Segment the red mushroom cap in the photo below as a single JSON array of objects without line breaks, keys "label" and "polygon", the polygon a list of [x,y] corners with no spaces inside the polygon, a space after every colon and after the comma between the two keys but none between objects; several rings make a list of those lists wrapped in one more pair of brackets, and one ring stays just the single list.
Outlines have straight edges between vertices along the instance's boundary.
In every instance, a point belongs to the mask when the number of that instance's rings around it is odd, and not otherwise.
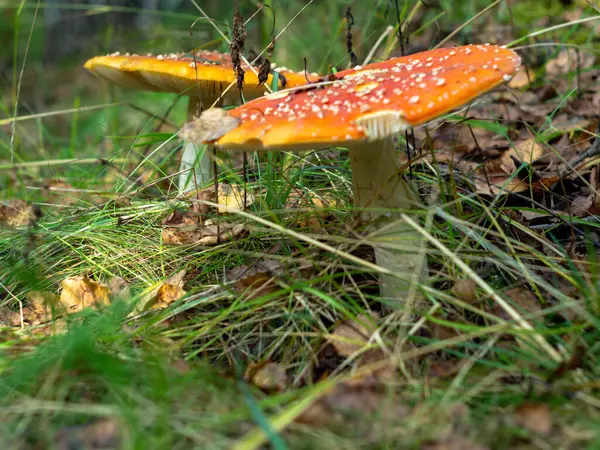
[{"label": "red mushroom cap", "polygon": [[[216,96],[220,95],[229,84],[236,81],[230,55],[212,51],[197,51],[195,57],[191,54],[178,53],[163,55],[136,55],[115,53],[110,55],[94,57],[86,62],[84,67],[101,78],[107,79],[117,84],[136,89],[163,92],[183,93],[190,96],[196,96],[199,88],[204,93]],[[304,74],[294,72],[285,68],[274,68],[282,75],[279,80],[279,88],[298,86],[307,82]],[[264,94],[265,88],[259,85],[257,75],[242,65],[246,72],[244,88],[244,94],[250,98],[255,98]],[[230,89],[229,93],[238,96],[237,89]],[[266,83],[271,85],[273,78],[271,73]],[[259,66],[254,68],[258,72]]]},{"label": "red mushroom cap", "polygon": [[[514,51],[494,45],[468,45],[460,47],[437,49],[338,72],[334,81],[318,83],[314,86],[276,92],[229,111],[208,111],[196,121],[187,125],[182,132],[186,139],[205,142],[213,142],[220,147],[265,150],[282,149],[286,150],[303,149],[361,141],[382,139],[404,129],[425,123],[464,104],[485,92],[510,79],[518,70],[521,60]],[[216,122],[216,128],[211,128],[211,122]]]}]

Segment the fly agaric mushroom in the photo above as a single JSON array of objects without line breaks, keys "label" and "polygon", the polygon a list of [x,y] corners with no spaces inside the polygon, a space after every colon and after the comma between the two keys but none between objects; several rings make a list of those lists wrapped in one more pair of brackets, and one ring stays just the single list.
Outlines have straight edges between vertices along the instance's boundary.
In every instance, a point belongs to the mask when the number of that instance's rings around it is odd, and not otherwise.
[{"label": "fly agaric mushroom", "polygon": [[352,167],[355,202],[361,209],[362,218],[371,222],[376,232],[370,241],[375,247],[375,254],[378,265],[401,276],[381,276],[381,298],[402,302],[410,287],[411,279],[422,280],[427,268],[423,255],[423,239],[420,234],[400,218],[399,210],[415,209],[421,206],[417,196],[404,176],[393,138],[398,132],[430,121],[510,79],[518,70],[520,58],[513,50],[491,45],[468,45],[454,48],[437,49],[338,72],[331,80],[300,88],[277,92],[228,111],[217,109],[207,111],[182,129],[180,136],[193,142],[208,142],[218,147],[233,150],[254,149],[268,151],[278,150],[295,151],[335,145],[348,148]]},{"label": "fly agaric mushroom", "polygon": [[[232,103],[241,97],[236,85],[236,79],[229,54],[203,50],[190,54],[177,53],[164,55],[143,55],[113,53],[108,55],[95,57],[87,61],[83,67],[99,77],[129,88],[159,92],[172,92],[189,96],[188,111],[188,121],[195,117],[201,101],[204,109],[209,108],[220,99],[223,103]],[[179,188],[184,191],[193,179],[189,170],[197,166],[195,173],[198,182],[203,183],[209,180],[211,175],[211,160],[206,150],[196,166],[200,151],[192,144],[186,142],[181,161]],[[283,67],[279,68],[273,66],[266,82],[270,86],[273,82],[274,71],[278,73],[277,89],[305,84],[307,80],[304,73],[297,73]],[[263,96],[265,88],[258,81],[259,66],[254,66],[253,71],[242,65],[246,72],[243,94],[247,100]]]}]

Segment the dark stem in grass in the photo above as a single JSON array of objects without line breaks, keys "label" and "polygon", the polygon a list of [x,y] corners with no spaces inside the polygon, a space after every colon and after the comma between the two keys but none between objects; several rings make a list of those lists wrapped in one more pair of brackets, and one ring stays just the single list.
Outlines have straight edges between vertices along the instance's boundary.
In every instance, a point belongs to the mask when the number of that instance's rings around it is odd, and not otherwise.
[{"label": "dark stem in grass", "polygon": [[230,51],[234,72],[237,82],[237,87],[241,94],[243,86],[245,72],[241,66],[241,54],[245,47],[245,43],[247,35],[243,16],[240,11],[239,8],[238,0],[234,0],[234,8],[235,10],[233,18],[232,34],[232,38],[230,46]]},{"label": "dark stem in grass", "polygon": [[354,18],[351,12],[351,8],[349,5],[346,10],[345,16],[347,24],[346,44],[346,48],[350,59],[351,67],[355,67],[358,63],[356,55],[353,50],[353,44],[352,27],[355,23]]}]

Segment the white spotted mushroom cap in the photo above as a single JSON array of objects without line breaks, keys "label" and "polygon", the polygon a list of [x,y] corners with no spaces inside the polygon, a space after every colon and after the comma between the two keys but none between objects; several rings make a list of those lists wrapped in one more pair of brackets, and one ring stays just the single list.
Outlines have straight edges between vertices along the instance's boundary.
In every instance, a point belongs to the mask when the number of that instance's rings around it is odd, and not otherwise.
[{"label": "white spotted mushroom cap", "polygon": [[[213,51],[202,50],[195,53],[176,53],[160,55],[144,55],[113,53],[108,55],[95,57],[87,61],[84,67],[97,76],[123,86],[139,90],[180,93],[190,96],[197,96],[199,88],[204,94],[219,96],[231,83],[236,81],[230,55]],[[266,83],[271,87],[274,70],[282,75],[279,79],[279,88],[298,86],[307,83],[304,73],[297,73],[285,68],[273,68]],[[246,70],[244,86],[244,93],[247,98],[256,98],[264,95],[265,87],[258,84],[258,77],[243,64],[242,68]],[[240,96],[234,85],[227,95]],[[258,72],[259,66],[254,68]]]},{"label": "white spotted mushroom cap", "polygon": [[231,110],[207,111],[198,119],[186,125],[180,134],[184,139],[196,142],[210,142],[222,148],[246,150],[300,150],[361,141],[379,140],[410,127],[425,123],[468,102],[485,92],[509,80],[518,70],[521,60],[515,52],[506,48],[487,44],[437,49],[338,72],[333,81],[273,93]]}]

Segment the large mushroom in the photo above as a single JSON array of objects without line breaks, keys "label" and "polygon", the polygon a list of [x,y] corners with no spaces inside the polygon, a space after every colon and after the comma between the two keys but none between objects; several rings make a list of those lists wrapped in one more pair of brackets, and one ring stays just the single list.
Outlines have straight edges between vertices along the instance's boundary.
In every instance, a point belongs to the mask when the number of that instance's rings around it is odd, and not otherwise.
[{"label": "large mushroom", "polygon": [[[197,115],[200,109],[207,109],[216,103],[223,104],[236,103],[240,98],[232,63],[229,54],[203,50],[192,53],[177,53],[162,55],[148,55],[122,54],[118,52],[104,56],[97,56],[87,61],[84,67],[98,77],[131,89],[161,92],[170,92],[189,96],[188,111],[188,121]],[[210,180],[212,164],[205,147],[199,147],[186,142],[181,160],[179,184],[179,189],[184,190],[191,186],[194,180],[193,173],[190,169],[195,168],[196,181],[201,184]],[[297,73],[285,68],[273,67],[266,82],[270,87],[273,83],[273,76],[277,71],[277,89],[305,84],[307,80],[304,73]],[[258,80],[259,66],[254,66],[251,71],[246,64],[241,66],[246,72],[244,83],[243,94],[246,100],[258,98],[265,93],[265,88]]]},{"label": "large mushroom", "polygon": [[360,208],[362,218],[370,223],[373,231],[369,241],[374,245],[377,264],[399,276],[383,275],[380,280],[380,293],[383,301],[403,303],[413,280],[422,281],[427,269],[421,235],[400,218],[401,212],[420,208],[421,202],[404,176],[399,154],[394,145],[393,137],[403,130],[425,123],[468,102],[474,98],[508,80],[516,73],[520,64],[520,57],[512,50],[492,45],[469,45],[461,47],[438,49],[393,59],[339,72],[329,80],[309,86],[277,92],[228,111],[217,109],[207,111],[182,129],[182,138],[195,142],[208,142],[218,147],[232,150],[297,151],[334,145],[348,148],[353,176],[355,204]]}]

